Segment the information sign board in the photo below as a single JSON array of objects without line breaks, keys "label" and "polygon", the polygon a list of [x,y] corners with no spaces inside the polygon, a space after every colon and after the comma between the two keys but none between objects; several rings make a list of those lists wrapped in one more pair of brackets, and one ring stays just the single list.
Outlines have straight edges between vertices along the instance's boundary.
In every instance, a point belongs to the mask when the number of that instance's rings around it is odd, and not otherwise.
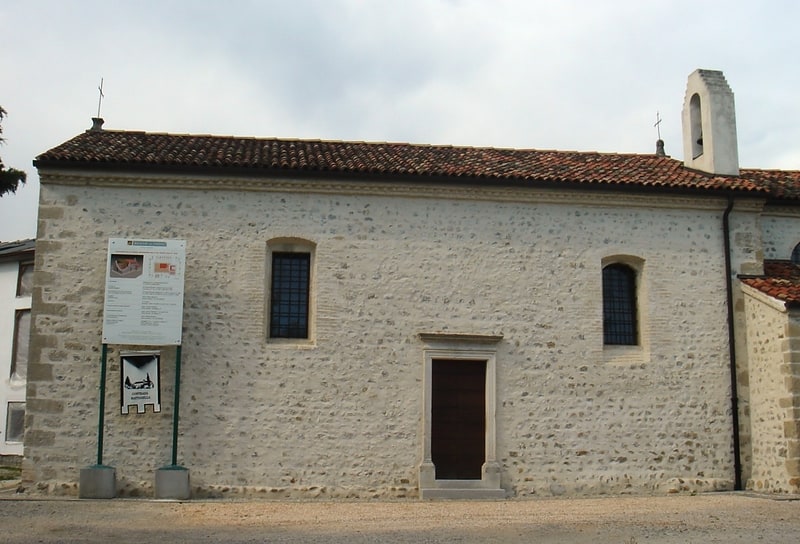
[{"label": "information sign board", "polygon": [[181,345],[184,289],[185,240],[144,240],[111,238],[108,245],[103,326],[103,343],[110,344],[143,345]]}]

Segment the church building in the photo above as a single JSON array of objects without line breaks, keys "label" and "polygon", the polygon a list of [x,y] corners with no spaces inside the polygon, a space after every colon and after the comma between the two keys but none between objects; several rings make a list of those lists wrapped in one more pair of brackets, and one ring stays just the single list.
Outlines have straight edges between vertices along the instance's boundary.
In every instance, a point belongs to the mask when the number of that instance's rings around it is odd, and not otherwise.
[{"label": "church building", "polygon": [[[99,118],[91,129],[36,157],[41,185],[28,361],[23,478],[52,493],[79,494],[79,474],[86,466],[114,467],[113,496],[158,496],[157,475],[164,466],[188,472],[191,497],[338,498],[514,498],[633,493],[677,493],[742,489],[800,495],[800,172],[740,168],[733,94],[721,71],[697,70],[689,76],[683,108],[683,161],[665,155],[662,142],[653,155],[193,135],[107,130]],[[161,343],[119,342],[106,331],[135,305],[150,323],[165,306],[178,309],[178,316],[158,326],[178,331]],[[175,247],[181,258],[148,260],[153,247]],[[181,276],[182,300],[170,303],[167,280]],[[143,277],[143,295],[125,289]],[[129,411],[131,398],[151,399]]]}]

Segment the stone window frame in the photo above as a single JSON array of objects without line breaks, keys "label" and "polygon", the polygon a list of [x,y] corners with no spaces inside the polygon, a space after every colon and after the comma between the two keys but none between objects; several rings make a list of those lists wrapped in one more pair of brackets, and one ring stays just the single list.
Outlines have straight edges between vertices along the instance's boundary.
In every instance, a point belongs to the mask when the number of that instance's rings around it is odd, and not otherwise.
[{"label": "stone window frame", "polygon": [[[266,241],[265,280],[265,298],[264,319],[265,325],[264,336],[267,343],[274,344],[303,345],[314,345],[316,337],[316,249],[317,245],[313,241],[297,237],[276,237]],[[271,337],[271,309],[273,253],[303,253],[309,255],[308,304],[307,317],[308,325],[307,336],[303,338],[293,337]]]},{"label": "stone window frame", "polygon": [[[418,467],[419,487],[420,498],[504,498],[506,493],[501,486],[501,468],[497,458],[496,378],[497,372],[497,345],[502,339],[503,335],[464,334],[436,332],[428,333],[419,333],[419,337],[423,342],[423,381],[422,444],[421,461]],[[434,360],[465,361],[483,361],[486,365],[485,390],[485,459],[480,480],[438,480],[435,476],[435,467],[432,460],[432,386],[433,364]]]},{"label": "stone window frame", "polygon": [[600,270],[600,309],[601,319],[605,317],[604,313],[602,295],[602,279],[603,271],[610,265],[623,265],[631,269],[634,273],[636,305],[637,333],[637,344],[606,344],[604,326],[601,326],[601,340],[603,348],[604,362],[625,364],[634,363],[642,363],[648,361],[650,356],[650,337],[648,305],[649,301],[646,262],[644,258],[635,255],[625,254],[613,254],[602,258]]}]

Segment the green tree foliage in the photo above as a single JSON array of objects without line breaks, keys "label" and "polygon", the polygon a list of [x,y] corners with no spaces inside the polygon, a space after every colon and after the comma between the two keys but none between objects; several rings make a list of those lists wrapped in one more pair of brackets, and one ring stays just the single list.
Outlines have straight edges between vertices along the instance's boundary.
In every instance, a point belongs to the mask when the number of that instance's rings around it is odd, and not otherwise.
[{"label": "green tree foliage", "polygon": [[[6,169],[0,157],[0,198],[7,193],[15,193],[20,184],[24,184],[26,180],[26,173],[22,171],[11,168]],[[0,123],[7,114],[6,110],[0,106]],[[4,137],[0,136],[0,142],[1,143],[5,142]],[[2,127],[0,124],[0,135],[2,134]]]}]

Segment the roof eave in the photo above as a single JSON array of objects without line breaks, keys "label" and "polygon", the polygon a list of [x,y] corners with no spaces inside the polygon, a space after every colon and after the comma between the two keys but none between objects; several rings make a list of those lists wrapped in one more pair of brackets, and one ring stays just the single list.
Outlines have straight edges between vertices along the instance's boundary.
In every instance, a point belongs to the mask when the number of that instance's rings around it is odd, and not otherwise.
[{"label": "roof eave", "polygon": [[264,168],[239,166],[146,164],[134,163],[49,160],[38,158],[32,162],[39,170],[91,170],[95,172],[199,175],[254,176],[269,178],[292,178],[297,179],[324,178],[390,182],[395,181],[427,183],[461,184],[471,186],[520,187],[558,189],[570,189],[584,191],[634,192],[644,194],[675,194],[712,197],[731,196],[742,198],[765,199],[768,195],[762,192],[725,188],[685,187],[628,183],[615,184],[596,181],[584,181],[567,179],[509,178],[482,176],[465,176],[440,174],[390,173],[362,171],[305,169],[272,167]]},{"label": "roof eave", "polygon": [[0,263],[25,261],[32,259],[35,253],[35,239],[27,239],[16,242],[10,242],[5,244],[19,243],[21,247],[5,250],[0,250]]}]

